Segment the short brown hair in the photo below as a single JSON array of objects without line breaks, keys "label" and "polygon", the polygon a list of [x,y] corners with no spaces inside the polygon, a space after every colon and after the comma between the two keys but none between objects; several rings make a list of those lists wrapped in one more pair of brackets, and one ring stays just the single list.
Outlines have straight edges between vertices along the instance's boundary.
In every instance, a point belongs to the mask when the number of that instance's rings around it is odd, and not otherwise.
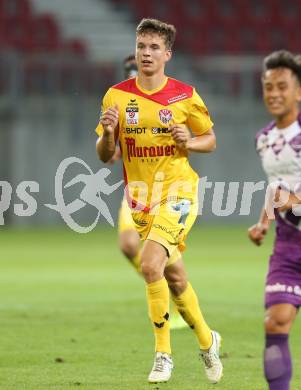
[{"label": "short brown hair", "polygon": [[174,43],[176,35],[176,29],[173,25],[165,23],[159,20],[155,19],[147,18],[143,18],[137,27],[136,32],[137,35],[148,33],[155,33],[164,38],[165,45],[168,50],[172,50],[171,49]]},{"label": "short brown hair", "polygon": [[266,71],[271,69],[282,68],[287,68],[291,70],[298,80],[301,85],[301,70],[300,55],[295,55],[290,52],[286,50],[279,50],[272,53],[265,58],[263,64],[263,76]]}]

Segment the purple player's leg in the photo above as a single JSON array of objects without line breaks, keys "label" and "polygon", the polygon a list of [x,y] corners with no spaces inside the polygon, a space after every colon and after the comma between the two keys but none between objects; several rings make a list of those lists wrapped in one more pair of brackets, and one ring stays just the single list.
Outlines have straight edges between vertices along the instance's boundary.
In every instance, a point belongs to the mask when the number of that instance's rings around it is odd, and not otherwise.
[{"label": "purple player's leg", "polygon": [[288,335],[297,313],[296,307],[290,304],[276,304],[269,307],[266,312],[265,325],[266,342],[264,354],[264,366],[265,376],[271,390],[289,390],[292,371],[291,359],[288,342]]}]

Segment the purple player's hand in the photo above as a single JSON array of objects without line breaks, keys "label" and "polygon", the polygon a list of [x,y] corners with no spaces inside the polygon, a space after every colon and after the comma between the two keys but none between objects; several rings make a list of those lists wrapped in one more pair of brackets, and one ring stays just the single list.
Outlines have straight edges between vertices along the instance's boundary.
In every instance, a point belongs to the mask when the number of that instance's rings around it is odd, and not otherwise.
[{"label": "purple player's hand", "polygon": [[249,228],[248,231],[248,236],[249,238],[255,245],[260,246],[263,242],[264,238],[266,235],[268,231],[269,225],[268,225],[261,223],[257,223]]}]

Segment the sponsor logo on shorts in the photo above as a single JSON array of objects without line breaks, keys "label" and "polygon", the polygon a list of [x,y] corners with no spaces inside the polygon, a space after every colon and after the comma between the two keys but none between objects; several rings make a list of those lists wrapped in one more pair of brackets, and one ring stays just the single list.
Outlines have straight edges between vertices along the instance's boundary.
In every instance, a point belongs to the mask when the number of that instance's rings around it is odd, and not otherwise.
[{"label": "sponsor logo on shorts", "polygon": [[167,234],[173,238],[173,240],[177,242],[178,240],[178,238],[184,229],[182,229],[179,231],[174,232],[166,227],[159,224],[153,224],[152,227],[156,229],[162,230],[163,231]]},{"label": "sponsor logo on shorts", "polygon": [[276,293],[280,292],[292,294],[296,295],[301,296],[301,287],[298,285],[293,286],[291,285],[282,284],[278,282],[272,285],[267,285],[265,289],[266,293]]},{"label": "sponsor logo on shorts", "polygon": [[147,225],[147,221],[143,219],[139,218],[135,218],[135,215],[137,214],[132,214],[132,218],[136,225],[140,226],[142,227]]}]

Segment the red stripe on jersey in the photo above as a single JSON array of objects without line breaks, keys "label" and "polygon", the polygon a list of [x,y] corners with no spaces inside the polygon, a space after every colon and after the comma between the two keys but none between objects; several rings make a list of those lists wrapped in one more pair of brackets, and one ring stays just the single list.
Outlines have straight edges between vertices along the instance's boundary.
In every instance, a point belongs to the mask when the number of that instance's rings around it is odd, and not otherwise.
[{"label": "red stripe on jersey", "polygon": [[160,90],[150,95],[146,94],[136,87],[136,80],[132,78],[115,85],[112,88],[137,95],[153,101],[162,105],[166,106],[192,97],[193,93],[193,87],[177,80],[172,78],[168,78],[166,85]]}]

